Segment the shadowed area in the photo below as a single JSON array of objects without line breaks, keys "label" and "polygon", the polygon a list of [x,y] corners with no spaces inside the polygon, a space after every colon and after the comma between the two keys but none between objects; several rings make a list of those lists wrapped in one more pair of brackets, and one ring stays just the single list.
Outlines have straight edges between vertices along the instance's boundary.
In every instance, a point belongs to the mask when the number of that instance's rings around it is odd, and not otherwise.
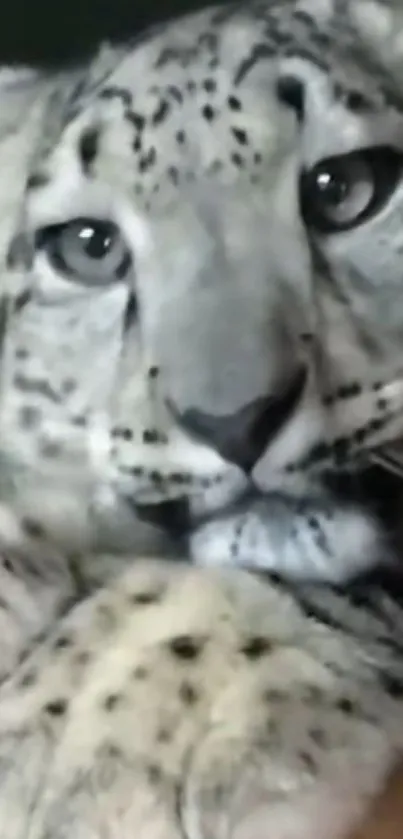
[{"label": "shadowed area", "polygon": [[5,63],[28,62],[58,65],[80,57],[93,48],[100,39],[109,38],[116,40],[133,37],[152,24],[201,8],[206,4],[199,0],[155,0],[151,4],[143,0],[118,0],[113,3],[109,0],[62,0],[58,4],[52,0],[17,0],[11,4],[2,4],[0,11],[0,61]]}]

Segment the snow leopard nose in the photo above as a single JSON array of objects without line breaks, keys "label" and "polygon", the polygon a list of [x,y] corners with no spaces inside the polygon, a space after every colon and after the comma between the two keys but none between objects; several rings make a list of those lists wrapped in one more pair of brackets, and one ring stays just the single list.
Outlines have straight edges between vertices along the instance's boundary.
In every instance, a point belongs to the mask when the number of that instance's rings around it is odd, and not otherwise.
[{"label": "snow leopard nose", "polygon": [[281,428],[291,416],[300,400],[306,380],[306,369],[300,369],[282,393],[259,398],[244,406],[232,415],[219,415],[208,414],[196,408],[189,408],[180,415],[175,411],[176,417],[185,430],[217,450],[226,460],[234,463],[247,473],[251,471]]}]

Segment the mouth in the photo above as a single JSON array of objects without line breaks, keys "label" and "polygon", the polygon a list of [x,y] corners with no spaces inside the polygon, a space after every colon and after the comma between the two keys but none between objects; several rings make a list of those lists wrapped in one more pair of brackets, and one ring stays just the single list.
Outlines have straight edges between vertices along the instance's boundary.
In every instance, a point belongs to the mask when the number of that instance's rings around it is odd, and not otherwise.
[{"label": "mouth", "polygon": [[[189,535],[192,530],[210,518],[224,514],[235,504],[250,495],[264,495],[252,479],[252,472],[260,453],[267,447],[268,423],[266,413],[263,411],[253,429],[253,453],[246,451],[243,463],[235,463],[237,470],[242,476],[241,480],[233,483],[232,490],[228,485],[227,492],[224,488],[225,480],[216,482],[220,498],[211,503],[212,499],[205,500],[199,506],[195,498],[200,498],[200,493],[210,495],[214,485],[209,486],[209,482],[206,478],[206,488],[203,492],[200,485],[192,491],[156,501],[140,500],[139,495],[135,498],[126,497],[128,504],[135,510],[137,517],[163,531],[172,539],[179,540]],[[269,430],[270,442],[290,419],[299,403],[307,381],[307,370],[300,369],[286,392],[275,403],[271,398],[269,408]],[[227,464],[233,463],[229,452],[225,452]],[[220,449],[220,455],[224,454]]]},{"label": "mouth", "polygon": [[181,542],[181,540],[186,538],[192,527],[189,499],[185,496],[163,501],[157,504],[133,504],[137,517],[141,520],[156,527],[166,533],[168,537],[176,542]]}]

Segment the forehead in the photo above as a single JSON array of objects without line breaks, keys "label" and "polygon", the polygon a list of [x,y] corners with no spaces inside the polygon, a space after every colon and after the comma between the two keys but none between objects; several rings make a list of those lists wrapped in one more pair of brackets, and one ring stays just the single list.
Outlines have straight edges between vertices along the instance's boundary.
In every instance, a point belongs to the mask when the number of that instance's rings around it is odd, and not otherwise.
[{"label": "forehead", "polygon": [[[98,59],[72,85],[58,109],[60,120],[56,143],[49,139],[40,156],[39,173],[34,173],[30,183],[35,187],[62,178],[63,171],[79,167],[86,179],[97,177],[134,194],[140,204],[159,204],[201,175],[220,181],[261,185],[295,143],[297,128],[295,114],[304,124],[305,145],[303,161],[309,164],[324,156],[341,153],[369,141],[384,142],[385,133],[401,132],[401,103],[386,72],[372,58],[345,24],[331,15],[332,3],[282,2],[251,2],[208,11],[168,25],[141,41],[108,55],[107,61]],[[284,109],[284,102],[293,106],[294,114]]]}]

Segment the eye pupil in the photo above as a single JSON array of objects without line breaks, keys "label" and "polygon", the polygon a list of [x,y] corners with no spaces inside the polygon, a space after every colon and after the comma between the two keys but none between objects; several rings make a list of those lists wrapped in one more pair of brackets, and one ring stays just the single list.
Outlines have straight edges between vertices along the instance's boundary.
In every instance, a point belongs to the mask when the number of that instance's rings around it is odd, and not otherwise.
[{"label": "eye pupil", "polygon": [[400,181],[402,170],[402,155],[395,150],[388,147],[375,147],[360,150],[324,160],[309,170],[302,173],[300,184],[300,205],[302,217],[307,227],[318,233],[333,234],[353,229],[379,213],[387,203]]},{"label": "eye pupil", "polygon": [[347,198],[349,190],[349,186],[347,180],[337,173],[329,170],[323,170],[318,172],[317,181],[318,190],[324,201],[333,206],[337,206]]},{"label": "eye pupil", "polygon": [[106,225],[100,223],[97,227],[93,226],[86,226],[81,229],[78,234],[86,254],[93,259],[103,259],[110,249],[113,243],[113,235],[106,229]]}]

